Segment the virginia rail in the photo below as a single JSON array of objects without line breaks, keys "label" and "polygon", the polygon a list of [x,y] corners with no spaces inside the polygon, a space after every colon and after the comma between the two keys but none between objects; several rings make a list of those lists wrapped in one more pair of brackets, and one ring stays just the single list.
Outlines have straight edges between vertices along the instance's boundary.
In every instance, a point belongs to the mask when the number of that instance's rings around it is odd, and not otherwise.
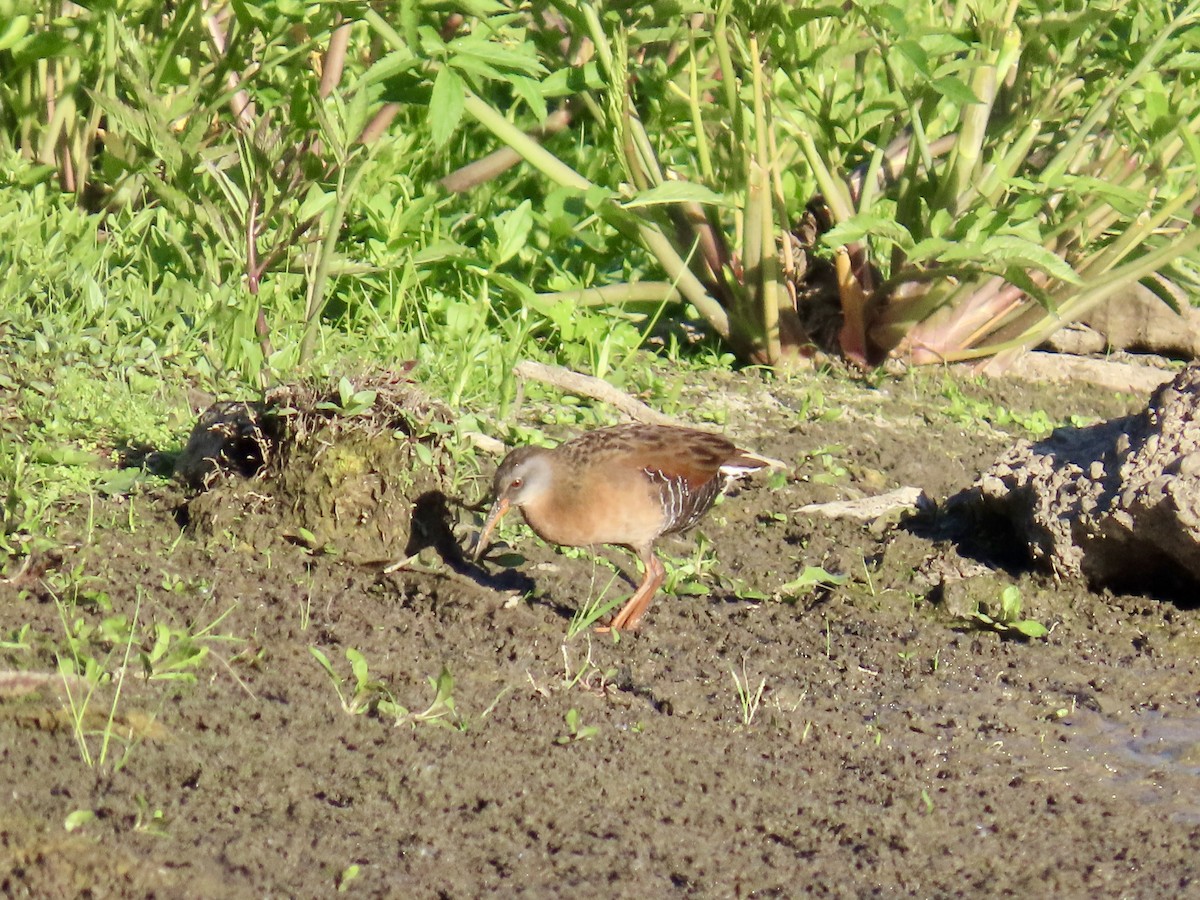
[{"label": "virginia rail", "polygon": [[739,448],[721,435],[690,429],[631,423],[592,431],[551,449],[529,446],[510,451],[499,467],[493,481],[494,502],[475,547],[474,558],[478,560],[494,527],[511,507],[520,508],[527,523],[545,541],[566,546],[621,545],[635,552],[644,565],[643,581],[608,627],[617,630],[635,630],[666,575],[652,547],[663,534],[682,532],[696,523],[730,482],[743,474],[782,463]]}]

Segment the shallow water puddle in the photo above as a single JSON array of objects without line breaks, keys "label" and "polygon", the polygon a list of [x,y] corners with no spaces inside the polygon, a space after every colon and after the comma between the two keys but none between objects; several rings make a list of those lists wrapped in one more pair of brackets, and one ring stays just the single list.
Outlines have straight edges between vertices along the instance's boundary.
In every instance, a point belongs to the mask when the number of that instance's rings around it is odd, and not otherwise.
[{"label": "shallow water puddle", "polygon": [[1170,715],[1149,711],[1134,715],[1130,721],[1120,721],[1089,710],[1078,710],[1062,721],[1066,740],[1061,746],[1075,775],[1091,772],[1098,780],[1107,779],[1112,785],[1115,799],[1125,799],[1145,805],[1159,806],[1176,821],[1189,824],[1200,824],[1200,715]]}]

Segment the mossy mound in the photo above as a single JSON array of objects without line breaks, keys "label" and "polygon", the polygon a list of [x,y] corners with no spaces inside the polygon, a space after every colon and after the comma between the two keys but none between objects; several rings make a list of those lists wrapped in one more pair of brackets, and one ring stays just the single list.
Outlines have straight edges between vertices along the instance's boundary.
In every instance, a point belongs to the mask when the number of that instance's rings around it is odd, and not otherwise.
[{"label": "mossy mound", "polygon": [[176,467],[177,476],[199,492],[185,506],[190,533],[202,539],[232,539],[262,549],[282,539],[343,555],[357,563],[401,558],[422,542],[422,534],[413,535],[414,510],[441,495],[449,479],[451,461],[440,440],[438,427],[449,422],[449,412],[426,396],[417,386],[390,373],[377,373],[357,380],[353,393],[346,390],[347,383],[288,385],[269,392],[262,402],[220,402],[202,414]]}]

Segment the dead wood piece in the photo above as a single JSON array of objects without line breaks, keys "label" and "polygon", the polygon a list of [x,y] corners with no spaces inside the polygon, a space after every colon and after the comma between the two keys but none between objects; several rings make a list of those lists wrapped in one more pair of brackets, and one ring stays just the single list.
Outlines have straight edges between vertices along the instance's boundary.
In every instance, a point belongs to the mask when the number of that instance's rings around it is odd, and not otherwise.
[{"label": "dead wood piece", "polygon": [[637,421],[653,424],[687,427],[696,427],[659,412],[625,393],[620,391],[601,379],[557,367],[531,361],[523,361],[513,369],[519,377],[550,384],[566,392],[602,401],[611,405]]},{"label": "dead wood piece", "polygon": [[859,521],[873,521],[896,511],[910,510],[917,511],[928,506],[930,501],[924,491],[915,487],[903,487],[880,495],[850,500],[816,504],[809,504],[798,509],[798,513],[810,515],[821,515],[834,519],[851,519]]}]

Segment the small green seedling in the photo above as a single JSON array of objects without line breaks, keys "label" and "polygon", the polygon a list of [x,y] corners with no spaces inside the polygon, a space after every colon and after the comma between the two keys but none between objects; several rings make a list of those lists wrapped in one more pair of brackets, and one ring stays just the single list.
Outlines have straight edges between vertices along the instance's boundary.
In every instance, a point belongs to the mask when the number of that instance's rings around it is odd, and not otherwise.
[{"label": "small green seedling", "polygon": [[353,417],[368,411],[373,407],[378,393],[372,390],[356,391],[352,383],[346,377],[342,377],[339,382],[339,396],[338,401],[324,401],[316,404],[316,409],[336,412],[344,417]]},{"label": "small green seedling", "polygon": [[711,575],[715,572],[719,562],[711,541],[702,533],[697,532],[693,552],[690,558],[675,558],[664,554],[660,556],[667,571],[663,587],[664,594],[675,596],[707,596],[710,592],[708,581]]},{"label": "small green seedling", "polygon": [[730,672],[735,685],[735,689],[741,713],[742,724],[748,726],[752,724],[759,708],[765,687],[765,677],[761,679],[756,689],[752,690],[750,686],[750,679],[746,672],[746,662],[744,657],[742,663],[742,673],[741,678],[731,665]]},{"label": "small green seedling", "polygon": [[430,676],[426,679],[435,692],[434,698],[425,711],[413,713],[400,706],[396,707],[396,725],[407,724],[415,725],[419,723],[440,725],[465,730],[467,725],[458,715],[453,696],[454,678],[447,668],[443,667],[437,678]]},{"label": "small green seedling", "polygon": [[797,578],[781,586],[778,590],[779,598],[786,601],[791,601],[808,594],[816,587],[834,587],[845,583],[849,580],[847,575],[837,575],[829,572],[822,567],[809,565],[805,567]]},{"label": "small green seedling", "polygon": [[842,445],[829,445],[814,450],[804,455],[802,463],[813,462],[820,466],[821,471],[805,476],[804,480],[817,484],[835,485],[845,480],[848,475],[848,470],[840,460],[840,454],[844,453],[845,449]]},{"label": "small green seedling", "polygon": [[20,627],[9,632],[7,638],[0,638],[0,650],[28,650],[32,649],[32,645],[30,641],[30,631],[31,627],[30,623],[26,623]]},{"label": "small green seedling", "polygon": [[[64,631],[69,655],[56,653],[58,670],[67,700],[72,729],[83,761],[89,767],[106,764],[113,740],[122,741],[116,726],[117,711],[134,646],[138,620],[141,611],[142,589],[138,586],[132,621],[127,623],[124,616],[107,618],[94,633],[81,618],[77,618],[73,626],[68,623],[68,612],[64,603],[58,596],[52,594]],[[96,733],[87,727],[89,707],[102,681],[113,686],[113,696],[103,728],[99,731],[100,745],[98,753],[93,754],[89,741]],[[99,663],[88,651],[98,635],[112,646],[104,663]],[[121,665],[110,673],[109,663],[119,651],[122,655]],[[117,769],[122,768],[131,746],[126,741],[124,755],[115,764]],[[86,690],[78,689],[81,677]]]},{"label": "small green seedling", "polygon": [[934,804],[929,794],[927,789],[922,789],[921,794],[921,800],[924,808],[925,814],[931,814],[934,810]]},{"label": "small green seedling", "polygon": [[322,543],[313,532],[299,525],[294,532],[287,533],[283,535],[297,545],[301,547],[313,556],[322,555],[334,556],[338,555],[337,549],[328,543]]},{"label": "small green seedling", "polygon": [[619,574],[614,571],[604,589],[597,594],[594,590],[595,582],[593,569],[593,590],[589,592],[589,597],[575,612],[568,626],[566,640],[571,640],[579,635],[588,633],[592,626],[616,607],[621,601],[620,597],[606,599],[609,591]]},{"label": "small green seedling", "polygon": [[81,828],[96,819],[96,815],[94,811],[89,809],[79,809],[69,813],[64,821],[64,829],[70,833]]},{"label": "small green seedling", "polygon": [[139,833],[148,834],[160,837],[169,837],[169,833],[166,827],[167,822],[163,810],[157,807],[151,809],[150,804],[145,797],[139,794],[134,797],[137,805],[137,812],[134,824],[134,831]]},{"label": "small green seedling", "polygon": [[354,880],[360,876],[360,866],[357,864],[350,864],[337,876],[337,889],[338,893],[344,893],[348,892]]},{"label": "small green seedling", "polygon": [[592,644],[590,638],[587,642],[587,653],[585,659],[578,669],[574,669],[570,662],[566,642],[561,645],[564,662],[563,688],[569,690],[577,686],[603,697],[616,690],[615,681],[618,671],[614,668],[602,670],[592,660]]},{"label": "small green seedling", "polygon": [[197,678],[192,670],[200,666],[208,654],[209,648],[199,642],[184,629],[174,628],[162,623],[155,623],[154,628],[154,643],[149,651],[140,651],[138,655],[146,678],[150,680],[170,680],[194,684]]},{"label": "small green seedling", "polygon": [[395,705],[391,695],[383,683],[370,678],[367,661],[361,652],[352,648],[346,650],[346,658],[350,662],[353,679],[353,686],[339,675],[325,654],[318,647],[310,646],[310,652],[330,677],[343,709],[348,714],[357,715],[376,710],[383,712],[390,711]]},{"label": "small green seedling", "polygon": [[969,622],[976,627],[994,631],[1004,636],[1016,636],[1026,638],[1038,638],[1046,636],[1050,630],[1035,620],[1020,618],[1022,603],[1019,588],[1015,585],[1008,585],[1001,591],[1000,608],[995,615],[988,614],[983,604],[979,604],[977,609],[969,618]]},{"label": "small green seedling", "polygon": [[594,738],[599,732],[598,726],[585,726],[581,724],[581,717],[578,709],[572,708],[565,714],[565,721],[567,728],[567,733],[556,738],[556,743],[562,745],[570,744]]}]

